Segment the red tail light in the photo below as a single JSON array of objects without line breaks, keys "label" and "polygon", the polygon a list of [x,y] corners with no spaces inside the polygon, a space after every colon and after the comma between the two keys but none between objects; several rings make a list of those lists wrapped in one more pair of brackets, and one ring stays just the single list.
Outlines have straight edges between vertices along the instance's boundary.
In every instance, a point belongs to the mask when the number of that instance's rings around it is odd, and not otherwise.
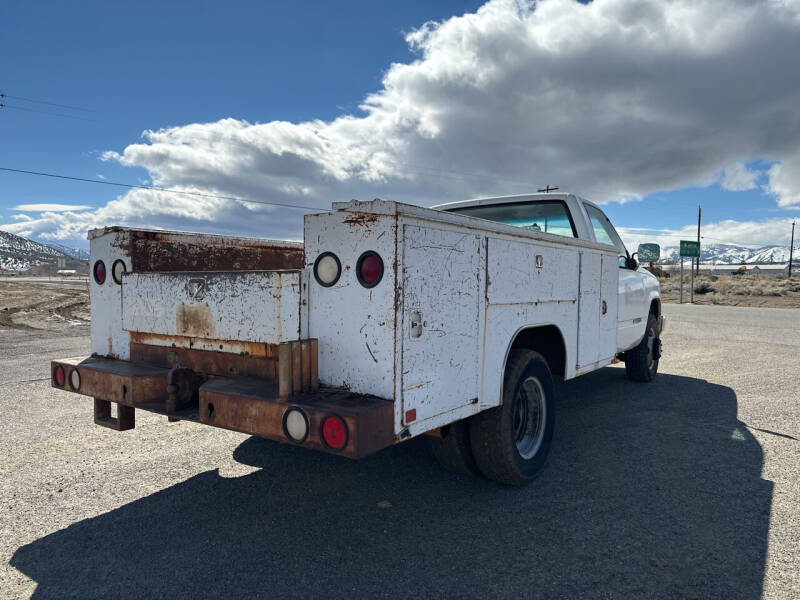
[{"label": "red tail light", "polygon": [[323,420],[322,427],[322,437],[325,444],[330,448],[334,450],[340,450],[346,446],[348,439],[348,434],[347,427],[343,420],[336,416],[328,416]]},{"label": "red tail light", "polygon": [[54,369],[53,373],[53,377],[55,382],[58,387],[63,387],[65,382],[65,373],[64,369],[61,365],[57,365]]},{"label": "red tail light", "polygon": [[93,269],[93,274],[95,281],[99,284],[104,284],[106,277],[106,270],[104,262],[101,259],[95,262]]},{"label": "red tail light", "polygon": [[367,251],[362,254],[358,260],[356,271],[359,282],[364,286],[370,288],[375,286],[381,281],[384,269],[383,262],[380,256],[375,251]]}]

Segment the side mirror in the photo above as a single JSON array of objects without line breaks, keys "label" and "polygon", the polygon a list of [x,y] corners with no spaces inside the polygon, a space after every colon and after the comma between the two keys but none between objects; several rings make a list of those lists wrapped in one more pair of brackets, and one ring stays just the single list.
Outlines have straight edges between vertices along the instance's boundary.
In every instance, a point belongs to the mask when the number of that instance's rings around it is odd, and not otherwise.
[{"label": "side mirror", "polygon": [[660,257],[660,245],[652,243],[648,243],[646,244],[640,244],[638,248],[637,255],[640,262],[644,263],[657,262]]}]

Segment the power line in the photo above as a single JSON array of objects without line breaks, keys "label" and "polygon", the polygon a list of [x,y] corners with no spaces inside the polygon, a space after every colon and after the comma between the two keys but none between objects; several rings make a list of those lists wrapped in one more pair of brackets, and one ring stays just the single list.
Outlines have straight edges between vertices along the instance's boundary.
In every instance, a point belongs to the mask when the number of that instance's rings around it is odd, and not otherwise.
[{"label": "power line", "polygon": [[92,119],[75,115],[68,115],[66,114],[40,110],[23,107],[15,106],[10,106],[6,104],[0,104],[0,108],[7,108],[48,115],[62,117],[79,120],[93,122],[96,120]]},{"label": "power line", "polygon": [[83,111],[88,112],[96,112],[92,109],[91,109],[69,105],[56,103],[28,98],[14,95],[9,95],[4,93],[0,93],[0,97],[5,97],[28,102],[64,108]]},{"label": "power line", "polygon": [[255,200],[232,196],[226,196],[213,194],[172,189],[155,186],[148,186],[109,181],[48,173],[3,167],[0,167],[0,171],[4,171],[25,174],[82,182],[101,184],[135,189],[139,189],[193,196],[259,204],[296,209],[303,209],[307,210],[329,212],[330,209],[285,203]]}]

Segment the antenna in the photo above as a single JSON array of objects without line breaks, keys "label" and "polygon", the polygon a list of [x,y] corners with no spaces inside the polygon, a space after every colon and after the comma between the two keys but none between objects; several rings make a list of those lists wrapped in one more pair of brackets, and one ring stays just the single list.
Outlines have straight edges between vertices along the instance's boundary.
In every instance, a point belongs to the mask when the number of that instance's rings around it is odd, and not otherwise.
[{"label": "antenna", "polygon": [[543,193],[549,193],[553,191],[555,191],[559,189],[559,187],[557,186],[552,187],[548,184],[545,188],[536,190],[538,191],[536,192]]}]

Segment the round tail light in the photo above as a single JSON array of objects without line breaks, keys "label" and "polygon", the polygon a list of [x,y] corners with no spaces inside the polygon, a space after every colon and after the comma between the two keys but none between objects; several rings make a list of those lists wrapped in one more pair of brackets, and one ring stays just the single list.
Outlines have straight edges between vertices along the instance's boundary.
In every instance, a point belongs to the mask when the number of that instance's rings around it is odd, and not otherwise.
[{"label": "round tail light", "polygon": [[309,427],[308,420],[303,411],[298,408],[290,408],[284,413],[283,422],[283,427],[285,435],[292,441],[296,443],[302,443],[307,438]]},{"label": "round tail light", "polygon": [[380,256],[375,251],[367,251],[362,254],[358,260],[356,271],[359,282],[365,287],[371,288],[375,286],[381,281],[384,270],[383,262]]},{"label": "round tail light", "polygon": [[63,387],[65,382],[65,373],[64,369],[61,365],[57,365],[54,369],[53,373],[53,377],[55,382],[58,387]]},{"label": "round tail light", "polygon": [[74,391],[78,391],[80,387],[81,383],[81,377],[79,372],[77,369],[73,369],[69,375],[69,380],[70,386]]},{"label": "round tail light", "polygon": [[97,284],[103,284],[106,279],[106,270],[104,262],[101,259],[95,262],[93,269],[93,276]]},{"label": "round tail light", "polygon": [[322,427],[322,437],[325,445],[334,450],[340,450],[347,444],[348,438],[347,426],[342,419],[336,416],[328,416],[323,420]]},{"label": "round tail light", "polygon": [[338,281],[341,274],[341,265],[340,261],[336,255],[330,252],[324,252],[318,256],[314,264],[313,273],[317,282],[324,287],[331,287]]},{"label": "round tail light", "polygon": [[114,282],[121,285],[122,281],[122,276],[127,272],[125,264],[123,260],[119,259],[112,264],[112,278]]}]

